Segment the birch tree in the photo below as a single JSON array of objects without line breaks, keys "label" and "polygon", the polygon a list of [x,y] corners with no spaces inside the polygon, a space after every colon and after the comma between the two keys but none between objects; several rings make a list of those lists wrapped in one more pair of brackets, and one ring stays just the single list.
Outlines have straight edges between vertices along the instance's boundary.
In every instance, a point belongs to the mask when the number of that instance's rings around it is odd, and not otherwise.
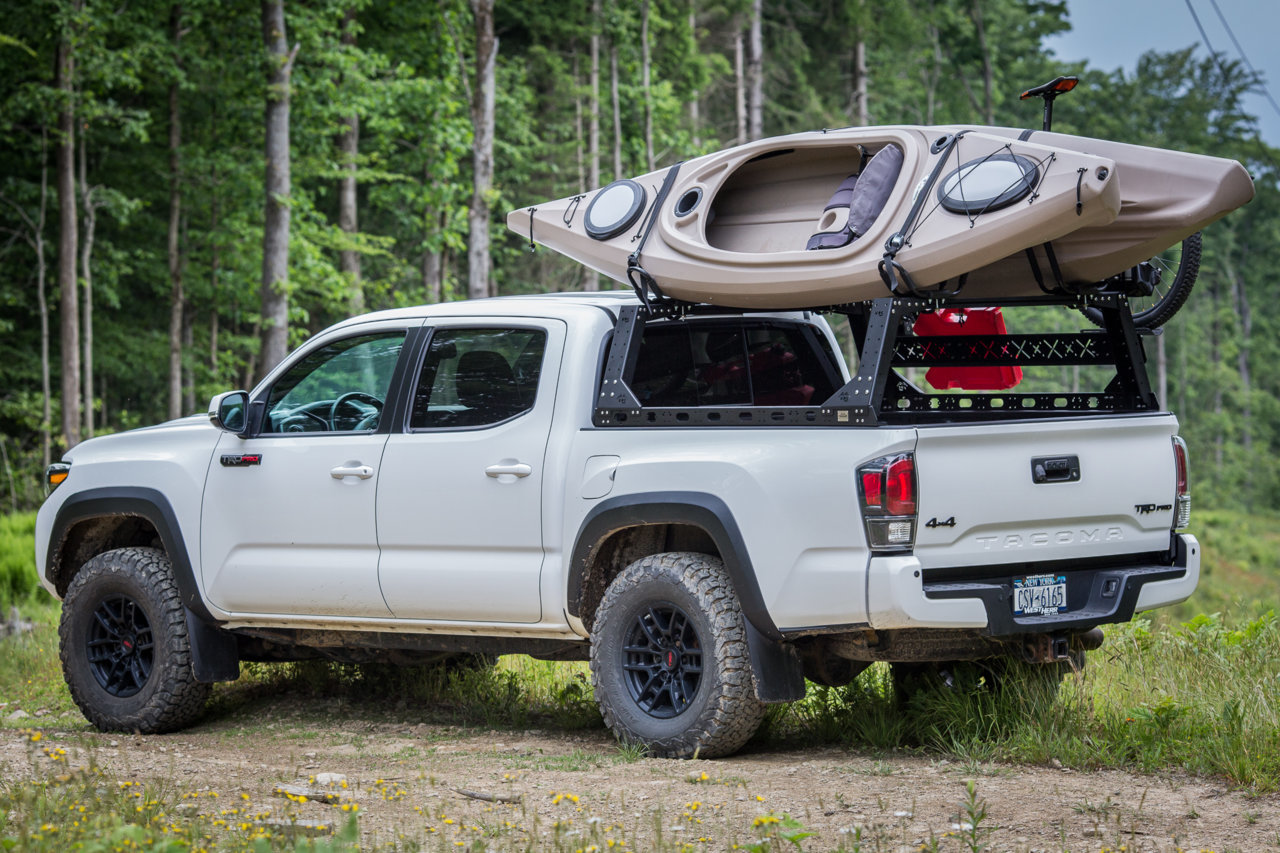
[{"label": "birch tree", "polygon": [[265,214],[263,232],[263,259],[261,285],[261,340],[258,369],[263,375],[285,357],[288,347],[289,315],[288,270],[289,263],[291,166],[290,135],[290,95],[291,77],[299,46],[288,47],[284,0],[262,0],[262,32],[269,65],[265,115]]}]

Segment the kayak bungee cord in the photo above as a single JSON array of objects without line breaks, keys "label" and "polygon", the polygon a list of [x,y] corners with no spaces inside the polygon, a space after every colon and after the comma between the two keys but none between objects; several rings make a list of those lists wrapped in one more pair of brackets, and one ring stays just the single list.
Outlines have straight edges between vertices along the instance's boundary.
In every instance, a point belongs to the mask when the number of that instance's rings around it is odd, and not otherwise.
[{"label": "kayak bungee cord", "polygon": [[681,161],[670,167],[648,213],[638,245],[628,257],[626,273],[628,280],[643,305],[646,314],[652,314],[650,294],[659,299],[666,298],[655,280],[640,264],[640,255],[656,221],[660,210],[679,172]]}]

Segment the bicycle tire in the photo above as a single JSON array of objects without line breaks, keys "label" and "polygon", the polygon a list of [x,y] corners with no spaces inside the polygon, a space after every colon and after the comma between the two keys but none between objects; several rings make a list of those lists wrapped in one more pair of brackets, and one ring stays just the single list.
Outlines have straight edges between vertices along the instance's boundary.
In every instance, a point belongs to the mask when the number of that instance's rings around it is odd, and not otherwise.
[{"label": "bicycle tire", "polygon": [[[1151,297],[1131,298],[1130,303],[1135,327],[1141,329],[1157,328],[1167,323],[1186,302],[1198,276],[1201,260],[1202,232],[1196,232],[1183,240],[1174,275],[1168,286],[1158,285]],[[1095,325],[1103,326],[1103,318],[1100,309],[1086,306],[1081,312]],[[1162,281],[1173,268],[1172,263],[1158,256],[1150,261],[1161,269]],[[1143,307],[1151,299],[1149,306]]]}]

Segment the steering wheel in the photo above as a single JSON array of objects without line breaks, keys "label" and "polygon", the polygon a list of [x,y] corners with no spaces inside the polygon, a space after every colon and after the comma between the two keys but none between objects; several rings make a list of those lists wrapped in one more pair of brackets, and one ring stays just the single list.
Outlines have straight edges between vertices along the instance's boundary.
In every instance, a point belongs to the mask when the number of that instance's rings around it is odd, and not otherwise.
[{"label": "steering wheel", "polygon": [[[305,409],[300,408],[293,411],[279,423],[278,432],[285,433],[291,433],[321,431],[329,431],[331,427],[329,421],[320,415]],[[318,428],[309,425],[312,421],[318,424]]]},{"label": "steering wheel", "polygon": [[340,410],[343,405],[355,400],[365,403],[373,407],[377,411],[370,413],[352,407],[357,413],[357,422],[352,429],[357,431],[373,429],[376,425],[384,406],[383,401],[373,395],[360,391],[351,391],[343,394],[336,398],[331,408],[329,416],[329,427],[335,431],[339,431],[338,418]]}]

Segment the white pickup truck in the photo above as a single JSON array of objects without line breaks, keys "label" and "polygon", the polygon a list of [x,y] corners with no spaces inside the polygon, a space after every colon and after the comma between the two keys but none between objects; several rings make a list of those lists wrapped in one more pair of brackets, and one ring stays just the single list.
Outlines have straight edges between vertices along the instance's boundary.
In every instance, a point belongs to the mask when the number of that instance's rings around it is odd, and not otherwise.
[{"label": "white pickup truck", "polygon": [[[1187,598],[1198,584],[1199,546],[1189,534],[1185,448],[1147,387],[1141,348],[1122,298],[1098,298],[1107,327],[1074,335],[1011,335],[1002,339],[910,335],[911,317],[931,306],[893,298],[845,308],[861,356],[851,376],[823,314],[650,309],[621,292],[505,298],[380,312],[345,321],[310,339],[253,389],[215,397],[208,414],[82,443],[49,471],[53,490],[37,518],[37,559],[44,585],[63,600],[61,655],[72,695],[89,720],[101,729],[158,732],[190,725],[201,712],[212,682],[237,678],[240,661],[317,659],[425,662],[461,655],[519,653],[560,660],[590,659],[596,700],[616,735],[665,756],[719,756],[737,750],[757,728],[767,704],[803,697],[806,680],[845,684],[873,660],[904,664],[1018,657],[1056,667],[1102,641],[1097,626]],[[985,365],[1052,364],[1067,350],[1079,363],[1114,365],[1117,377],[1102,392],[1062,394],[926,393],[908,381],[904,367],[973,364],[979,349]]]}]

